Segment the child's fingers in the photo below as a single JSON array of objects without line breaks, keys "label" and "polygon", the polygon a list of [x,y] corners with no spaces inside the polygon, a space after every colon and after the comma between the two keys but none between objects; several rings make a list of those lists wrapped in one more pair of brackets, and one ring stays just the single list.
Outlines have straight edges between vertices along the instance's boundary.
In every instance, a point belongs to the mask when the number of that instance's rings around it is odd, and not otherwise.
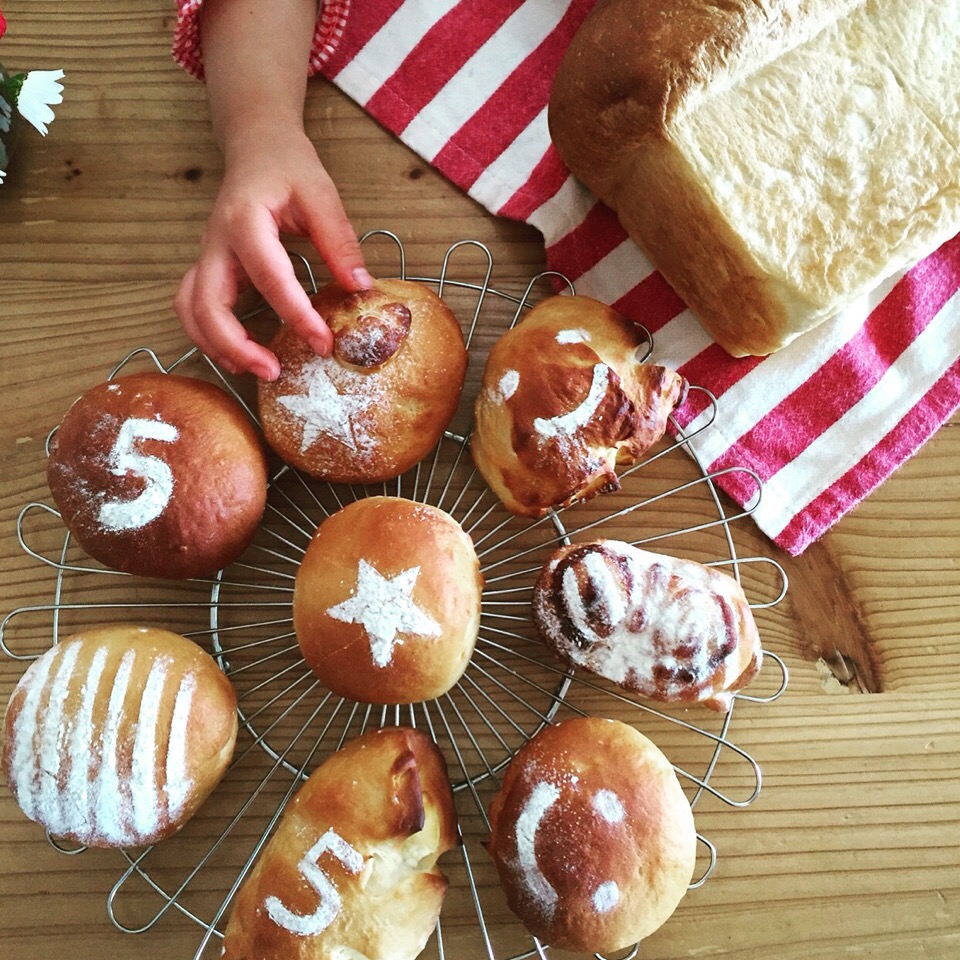
[{"label": "child's fingers", "polygon": [[279,376],[279,364],[275,356],[265,347],[256,342],[234,314],[232,308],[237,296],[237,285],[234,270],[228,258],[206,255],[187,274],[175,299],[175,308],[186,332],[203,352],[222,367],[232,373],[251,372],[262,379],[273,380]]},{"label": "child's fingers", "polygon": [[373,286],[374,281],[366,269],[359,242],[332,181],[325,179],[318,188],[306,196],[298,197],[297,202],[301,229],[306,233],[328,267],[334,280],[349,291],[365,290]]},{"label": "child's fingers", "polygon": [[292,262],[280,241],[277,226],[268,210],[264,208],[253,214],[247,229],[239,232],[235,239],[236,254],[248,277],[284,323],[292,328],[321,356],[329,355],[333,342],[332,333],[320,314],[313,308],[308,295],[297,278]]}]

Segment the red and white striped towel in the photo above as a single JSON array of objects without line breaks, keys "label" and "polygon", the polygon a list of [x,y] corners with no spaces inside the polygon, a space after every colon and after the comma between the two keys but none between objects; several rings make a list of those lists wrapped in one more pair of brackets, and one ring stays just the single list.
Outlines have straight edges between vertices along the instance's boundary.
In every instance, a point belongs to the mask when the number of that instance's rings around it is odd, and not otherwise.
[{"label": "red and white striped towel", "polygon": [[[767,358],[730,359],[708,336],[624,232],[615,217],[570,176],[550,144],[545,113],[550,84],[566,46],[596,0],[379,0],[375,3],[326,0],[326,37],[315,41],[315,61],[321,72],[420,155],[493,213],[529,222],[544,234],[549,266],[571,278],[578,292],[608,302],[655,333],[655,361],[672,366],[719,397],[719,416],[695,441],[699,458],[713,470],[735,465],[751,467],[764,481],[766,489],[753,518],[767,535],[792,554],[799,554],[913,454],[960,404],[960,236],[835,319]],[[719,483],[742,505],[755,493],[753,484],[734,471]],[[695,426],[698,410],[685,410]]]}]

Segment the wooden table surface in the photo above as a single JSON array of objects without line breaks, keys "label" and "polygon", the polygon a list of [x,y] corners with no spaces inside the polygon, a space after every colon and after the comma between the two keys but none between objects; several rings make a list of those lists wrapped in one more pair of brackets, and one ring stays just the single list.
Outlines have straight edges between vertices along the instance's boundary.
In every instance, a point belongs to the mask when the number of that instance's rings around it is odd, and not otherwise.
[{"label": "wooden table surface", "polygon": [[[763,771],[763,791],[750,807],[734,810],[708,796],[697,808],[698,829],[718,847],[717,865],[708,882],[688,894],[674,918],[643,945],[641,957],[830,958],[960,957],[960,420],[955,417],[918,455],[800,558],[789,558],[761,536],[749,520],[734,524],[738,553],[775,558],[790,576],[786,600],[757,614],[766,648],[782,657],[792,674],[788,692],[774,703],[737,705],[731,738],[756,758]],[[0,61],[12,68],[66,69],[65,98],[46,140],[26,129],[0,196],[0,372],[3,401],[0,411],[0,611],[52,602],[51,571],[18,546],[15,520],[25,502],[50,500],[44,477],[44,438],[76,396],[101,379],[132,349],[147,344],[168,362],[189,347],[170,307],[174,290],[193,257],[221,175],[202,87],[179,70],[168,57],[173,3],[119,0],[78,0],[72,4],[18,0],[2,4],[10,28],[0,44]],[[410,271],[433,275],[451,241],[473,237],[494,253],[494,286],[516,294],[544,266],[540,236],[525,226],[493,218],[439,176],[326,83],[315,80],[309,90],[306,121],[359,232],[385,227],[402,238]],[[47,960],[65,951],[75,960],[103,957],[190,960],[199,942],[200,928],[173,910],[140,937],[121,933],[108,920],[105,898],[126,864],[115,851],[57,852],[0,787],[0,955],[18,960]],[[467,929],[475,922],[462,897],[444,914],[447,956],[481,956]],[[397,272],[391,245],[374,243],[367,254],[373,272]],[[0,657],[0,697],[5,703],[25,664]],[[42,615],[16,633],[16,642],[50,642]],[[703,519],[704,501],[693,499],[677,507],[680,525]],[[203,881],[222,897],[233,878],[220,872]],[[511,920],[495,908],[489,914],[495,937]],[[602,703],[606,714],[637,719],[628,706]],[[728,774],[733,791],[744,787],[737,769]]]}]

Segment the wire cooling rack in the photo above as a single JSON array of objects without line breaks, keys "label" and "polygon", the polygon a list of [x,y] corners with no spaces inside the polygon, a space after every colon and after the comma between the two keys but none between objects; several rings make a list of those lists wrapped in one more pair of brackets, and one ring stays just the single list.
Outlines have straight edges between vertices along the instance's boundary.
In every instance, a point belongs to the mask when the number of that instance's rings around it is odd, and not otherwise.
[{"label": "wire cooling rack", "polygon": [[[456,796],[461,844],[440,861],[451,883],[440,922],[424,956],[516,960],[551,957],[551,949],[526,932],[510,913],[481,843],[490,830],[486,810],[499,785],[499,773],[519,748],[544,725],[563,716],[614,715],[637,726],[667,753],[694,808],[707,794],[731,808],[747,807],[760,795],[761,775],[758,762],[730,738],[734,714],[768,705],[785,691],[788,673],[780,657],[766,650],[763,673],[723,716],[701,707],[673,708],[626,694],[610,683],[561,666],[537,639],[529,611],[532,586],[546,557],[559,545],[607,536],[724,568],[744,584],[754,610],[777,605],[787,592],[786,573],[771,557],[738,557],[731,527],[755,509],[762,491],[759,477],[737,467],[757,488],[750,508],[728,515],[710,472],[697,460],[693,440],[716,421],[717,402],[706,390],[690,388],[710,414],[689,434],[672,418],[670,434],[640,462],[621,473],[622,490],[530,522],[508,514],[474,469],[468,450],[472,404],[488,349],[544,293],[571,283],[555,274],[540,274],[517,297],[492,288],[493,257],[483,244],[468,240],[450,246],[437,277],[408,277],[403,245],[392,232],[374,231],[363,238],[395,243],[402,277],[432,285],[461,318],[471,360],[458,416],[432,454],[402,477],[376,486],[332,486],[277,462],[273,470],[264,520],[251,546],[240,560],[211,579],[177,582],[147,580],[105,569],[79,552],[52,506],[28,503],[18,516],[17,535],[25,552],[51,570],[51,603],[15,609],[0,622],[0,648],[14,659],[30,660],[65,635],[95,623],[129,621],[167,627],[193,639],[211,652],[236,686],[242,729],[233,763],[215,793],[179,834],[151,848],[122,851],[122,872],[107,897],[108,916],[119,930],[145,934],[170,913],[189,918],[201,931],[193,960],[217,955],[231,900],[271,835],[288,801],[313,769],[344,742],[379,726],[408,725],[428,730],[447,758]],[[350,502],[371,495],[395,495],[434,504],[454,516],[474,540],[485,580],[480,633],[473,660],[455,688],[437,700],[411,705],[374,706],[346,701],[323,688],[300,655],[292,624],[292,593],[297,567],[319,522]],[[194,349],[166,365],[147,347],[127,355],[109,376],[147,368],[206,377],[227,388],[256,422],[253,400]],[[717,865],[717,847],[698,832],[698,867],[691,889],[704,885]],[[452,260],[464,260],[472,280],[454,280]],[[317,290],[308,262],[300,261],[306,288]],[[245,318],[254,325],[267,314],[263,309]],[[62,853],[82,853],[48,838]],[[639,359],[652,355],[650,335]],[[639,944],[620,958],[637,956]]]}]

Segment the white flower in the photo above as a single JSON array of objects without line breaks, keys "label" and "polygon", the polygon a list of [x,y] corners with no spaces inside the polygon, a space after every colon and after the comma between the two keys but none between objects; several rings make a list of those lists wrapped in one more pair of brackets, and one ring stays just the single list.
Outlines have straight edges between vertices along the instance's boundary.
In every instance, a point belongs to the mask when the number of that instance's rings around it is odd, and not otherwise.
[{"label": "white flower", "polygon": [[49,105],[62,103],[62,85],[58,81],[64,77],[64,70],[54,71],[30,71],[24,80],[17,99],[17,108],[20,114],[43,135],[47,135],[47,124],[54,119],[54,114]]},{"label": "white flower", "polygon": [[6,175],[6,171],[0,170],[0,182],[1,184],[3,180]]}]

